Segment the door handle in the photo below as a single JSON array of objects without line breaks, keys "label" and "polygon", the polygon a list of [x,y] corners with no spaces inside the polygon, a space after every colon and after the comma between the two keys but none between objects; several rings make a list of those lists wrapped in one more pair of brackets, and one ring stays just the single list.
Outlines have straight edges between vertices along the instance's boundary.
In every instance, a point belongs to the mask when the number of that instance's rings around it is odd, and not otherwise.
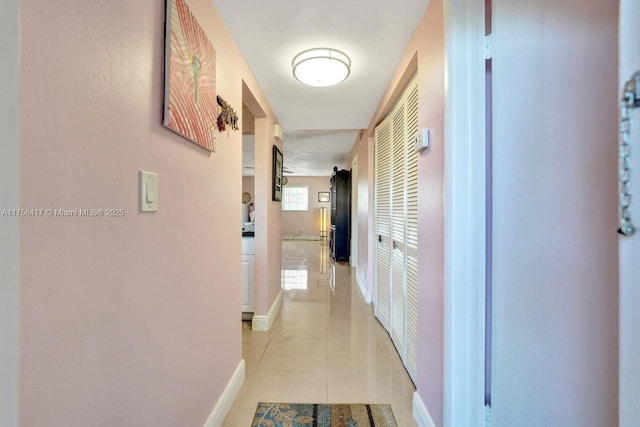
[{"label": "door handle", "polygon": [[378,242],[382,243],[383,241],[383,239],[381,235],[378,235]]}]

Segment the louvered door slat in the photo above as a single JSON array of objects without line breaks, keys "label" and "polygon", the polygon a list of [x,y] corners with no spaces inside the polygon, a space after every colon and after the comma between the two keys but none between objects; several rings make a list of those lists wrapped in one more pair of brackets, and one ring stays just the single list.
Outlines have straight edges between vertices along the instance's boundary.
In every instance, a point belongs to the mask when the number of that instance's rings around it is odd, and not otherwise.
[{"label": "louvered door slat", "polygon": [[393,226],[392,235],[394,240],[404,244],[405,236],[405,166],[406,165],[405,122],[404,118],[405,110],[402,105],[393,113],[392,136],[392,145],[393,149],[392,166],[392,209],[393,215],[392,228]]},{"label": "louvered door slat", "polygon": [[397,248],[392,251],[392,282],[391,286],[392,292],[392,325],[391,336],[398,352],[403,360],[405,356],[406,328],[406,295],[405,266],[405,257],[403,252]]},{"label": "louvered door slat", "polygon": [[415,257],[408,255],[407,260],[407,325],[406,360],[405,364],[407,370],[415,382],[417,379],[417,362],[418,331],[417,327],[418,323],[418,261]]},{"label": "louvered door slat", "polygon": [[418,133],[418,90],[417,85],[414,80],[407,89],[408,93],[406,104],[407,116],[407,133],[408,137],[406,142],[407,164],[407,187],[406,191],[407,197],[406,203],[407,235],[407,245],[411,248],[417,250],[418,246],[418,163],[419,155],[415,151],[412,143],[413,139]]},{"label": "louvered door slat", "polygon": [[392,145],[393,149],[392,164],[392,237],[395,245],[392,254],[392,271],[391,275],[392,305],[391,311],[392,325],[391,336],[400,355],[404,359],[405,351],[406,319],[406,289],[404,273],[404,246],[406,235],[406,211],[405,198],[406,146],[405,111],[403,98],[393,112],[392,135]]}]

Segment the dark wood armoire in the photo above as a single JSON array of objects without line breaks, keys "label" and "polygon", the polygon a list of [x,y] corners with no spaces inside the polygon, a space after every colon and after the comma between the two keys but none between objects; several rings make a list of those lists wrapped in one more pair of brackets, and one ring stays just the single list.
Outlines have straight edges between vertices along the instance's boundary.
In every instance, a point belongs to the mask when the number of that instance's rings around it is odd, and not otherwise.
[{"label": "dark wood armoire", "polygon": [[330,178],[331,208],[331,223],[329,240],[331,257],[337,261],[349,261],[350,251],[350,235],[351,229],[350,220],[351,214],[350,210],[351,180],[351,172],[346,170],[339,170],[334,166],[334,171]]}]

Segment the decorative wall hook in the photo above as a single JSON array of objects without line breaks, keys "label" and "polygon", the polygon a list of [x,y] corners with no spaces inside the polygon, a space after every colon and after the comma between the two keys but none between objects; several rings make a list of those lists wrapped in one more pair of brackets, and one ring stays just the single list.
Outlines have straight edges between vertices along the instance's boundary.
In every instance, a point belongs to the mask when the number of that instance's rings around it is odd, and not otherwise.
[{"label": "decorative wall hook", "polygon": [[222,97],[218,95],[217,98],[217,102],[221,108],[221,112],[217,118],[217,122],[218,130],[222,132],[226,129],[226,125],[230,125],[232,130],[239,130],[238,123],[238,117],[235,111]]}]

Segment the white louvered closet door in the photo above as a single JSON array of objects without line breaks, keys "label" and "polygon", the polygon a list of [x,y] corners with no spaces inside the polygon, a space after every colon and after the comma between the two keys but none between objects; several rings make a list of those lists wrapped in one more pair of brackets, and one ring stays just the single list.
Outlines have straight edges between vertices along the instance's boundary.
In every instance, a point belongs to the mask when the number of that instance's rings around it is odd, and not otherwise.
[{"label": "white louvered closet door", "polygon": [[418,282],[417,278],[418,266],[418,155],[414,150],[412,142],[418,131],[418,91],[417,82],[413,78],[387,118],[376,128],[374,164],[375,185],[374,192],[376,234],[378,239],[376,246],[375,307],[375,314],[389,333],[410,375],[415,381],[417,376],[417,352],[418,336],[417,332]]},{"label": "white louvered closet door", "polygon": [[391,120],[387,119],[377,127],[375,133],[374,162],[375,180],[374,205],[376,244],[375,280],[377,284],[374,290],[375,294],[375,301],[374,308],[376,316],[388,331],[391,327],[391,163],[392,145]]},{"label": "white louvered closet door", "polygon": [[405,106],[403,97],[392,113],[392,152],[392,240],[392,271],[391,278],[392,300],[392,321],[391,336],[397,349],[401,356],[405,354],[406,316],[405,255],[404,250],[406,231],[406,206],[405,202],[406,152]]}]

